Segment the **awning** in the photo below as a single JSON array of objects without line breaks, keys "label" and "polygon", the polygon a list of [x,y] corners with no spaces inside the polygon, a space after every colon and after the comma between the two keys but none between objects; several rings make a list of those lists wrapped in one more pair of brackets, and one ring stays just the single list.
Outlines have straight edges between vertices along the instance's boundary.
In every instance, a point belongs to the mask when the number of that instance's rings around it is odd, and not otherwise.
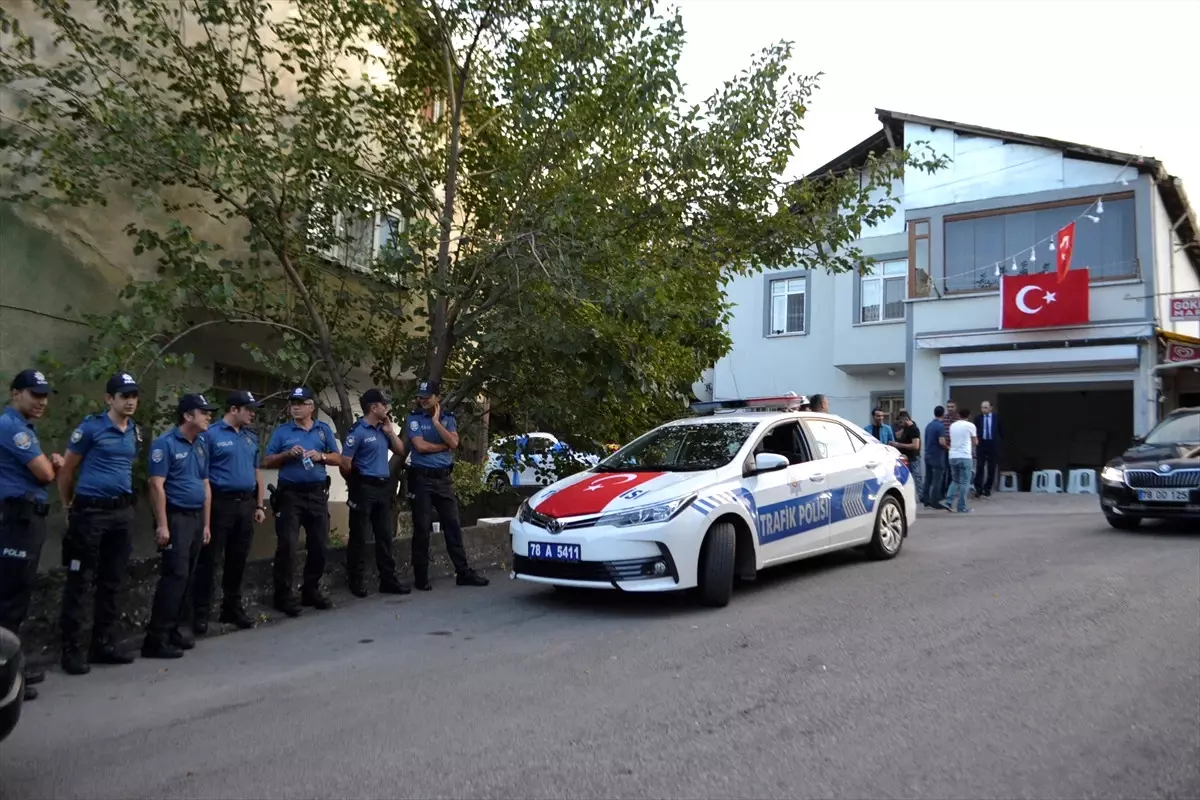
[{"label": "awning", "polygon": [[1099,323],[1069,328],[998,331],[994,329],[967,331],[923,332],[915,336],[914,345],[915,349],[948,351],[993,349],[997,348],[1020,349],[1043,346],[1047,343],[1081,345],[1102,342],[1148,339],[1154,335],[1154,327],[1151,323],[1120,322],[1116,323]]},{"label": "awning", "polygon": [[1155,368],[1155,372],[1182,367],[1192,367],[1200,365],[1200,338],[1193,337],[1166,330],[1158,329],[1157,333],[1162,341],[1162,350],[1160,364]]}]

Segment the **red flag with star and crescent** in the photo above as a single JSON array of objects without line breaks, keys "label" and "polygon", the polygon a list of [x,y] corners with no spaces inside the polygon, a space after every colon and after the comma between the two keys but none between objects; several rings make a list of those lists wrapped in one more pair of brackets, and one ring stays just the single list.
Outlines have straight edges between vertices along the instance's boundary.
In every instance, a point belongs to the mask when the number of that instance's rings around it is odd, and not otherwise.
[{"label": "red flag with star and crescent", "polygon": [[1072,221],[1057,232],[1056,237],[1056,265],[1057,279],[1060,284],[1064,282],[1070,269],[1075,239],[1075,222]]},{"label": "red flag with star and crescent", "polygon": [[534,508],[537,513],[556,518],[571,517],[601,512],[617,497],[664,474],[660,472],[632,472],[628,473],[603,473],[586,478],[552,494]]},{"label": "red flag with star and crescent", "polygon": [[1086,268],[1068,271],[1060,283],[1052,272],[1027,275],[1003,276],[1001,280],[1001,329],[1018,329],[1060,327],[1085,324],[1089,322],[1089,272]]}]

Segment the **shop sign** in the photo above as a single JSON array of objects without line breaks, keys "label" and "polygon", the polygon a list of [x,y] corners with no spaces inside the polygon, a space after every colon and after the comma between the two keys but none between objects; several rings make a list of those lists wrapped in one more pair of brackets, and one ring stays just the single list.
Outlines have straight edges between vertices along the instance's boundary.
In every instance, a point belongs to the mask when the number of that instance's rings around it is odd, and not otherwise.
[{"label": "shop sign", "polygon": [[1189,361],[1200,360],[1200,345],[1192,345],[1173,342],[1169,342],[1165,354],[1165,363],[1185,362]]},{"label": "shop sign", "polygon": [[1171,296],[1170,301],[1170,322],[1200,320],[1200,295],[1188,295],[1186,296]]}]

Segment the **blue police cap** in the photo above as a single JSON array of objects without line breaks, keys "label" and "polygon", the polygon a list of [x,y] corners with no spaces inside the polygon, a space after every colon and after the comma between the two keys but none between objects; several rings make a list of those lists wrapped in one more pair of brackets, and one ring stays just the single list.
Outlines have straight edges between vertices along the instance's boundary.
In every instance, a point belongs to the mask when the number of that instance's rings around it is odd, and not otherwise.
[{"label": "blue police cap", "polygon": [[120,373],[112,375],[106,385],[106,394],[111,395],[123,394],[128,395],[139,392],[139,387],[134,377],[127,373]]},{"label": "blue police cap", "polygon": [[181,396],[178,406],[178,413],[183,414],[191,411],[198,410],[215,411],[218,407],[208,401],[203,394],[189,394]]},{"label": "blue police cap", "polygon": [[289,402],[302,402],[315,399],[311,390],[307,387],[296,387],[289,393]]},{"label": "blue police cap", "polygon": [[238,407],[257,408],[262,405],[262,401],[256,399],[252,393],[247,391],[233,391],[228,394],[226,402],[226,407]]},{"label": "blue police cap", "polygon": [[418,386],[417,396],[422,398],[440,394],[440,383],[435,381],[422,381]]},{"label": "blue police cap", "polygon": [[42,372],[34,369],[28,369],[16,374],[10,385],[11,390],[28,390],[35,395],[45,395],[52,392],[52,388]]},{"label": "blue police cap", "polygon": [[361,407],[365,410],[375,403],[381,403],[387,405],[391,405],[391,399],[381,390],[377,388],[372,388],[365,391],[361,397]]}]

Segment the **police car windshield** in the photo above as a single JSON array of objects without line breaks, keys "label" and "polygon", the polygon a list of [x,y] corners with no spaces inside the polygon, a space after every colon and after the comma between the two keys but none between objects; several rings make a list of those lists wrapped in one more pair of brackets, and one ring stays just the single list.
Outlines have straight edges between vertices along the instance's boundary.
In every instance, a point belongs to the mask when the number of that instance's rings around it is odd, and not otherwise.
[{"label": "police car windshield", "polygon": [[686,425],[661,428],[636,440],[599,463],[597,471],[620,471],[624,472],[642,470],[667,471],[701,471],[717,468],[729,464],[758,425],[750,422],[714,422],[697,425]]},{"label": "police car windshield", "polygon": [[1186,444],[1193,444],[1200,443],[1200,413],[1188,413],[1163,421],[1146,436],[1145,443],[1151,445]]}]

